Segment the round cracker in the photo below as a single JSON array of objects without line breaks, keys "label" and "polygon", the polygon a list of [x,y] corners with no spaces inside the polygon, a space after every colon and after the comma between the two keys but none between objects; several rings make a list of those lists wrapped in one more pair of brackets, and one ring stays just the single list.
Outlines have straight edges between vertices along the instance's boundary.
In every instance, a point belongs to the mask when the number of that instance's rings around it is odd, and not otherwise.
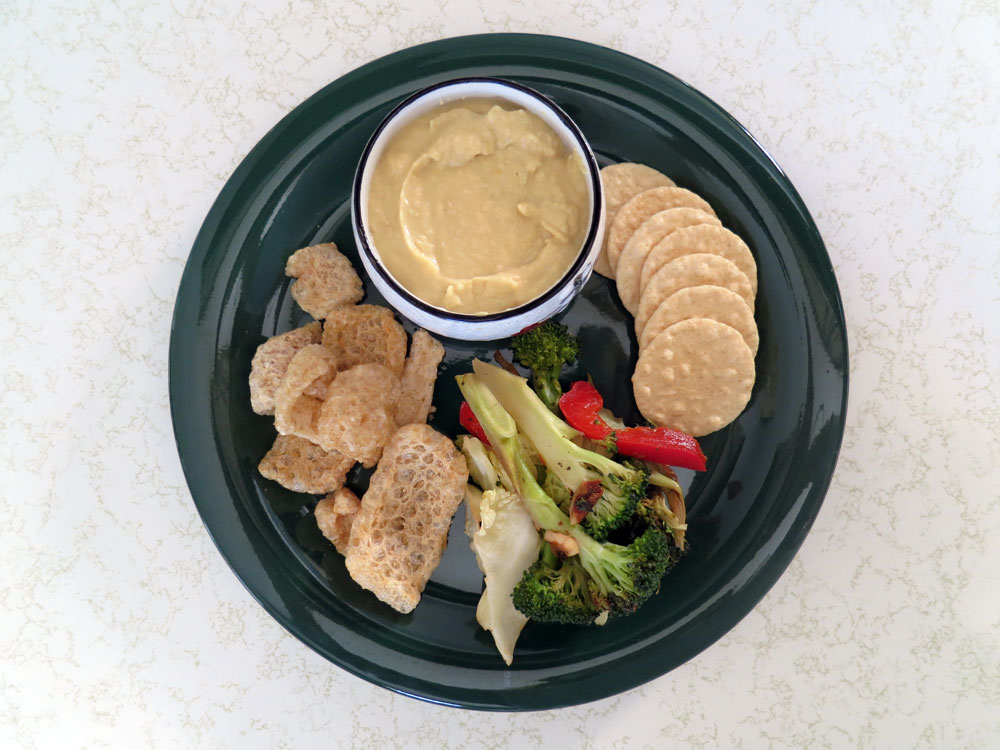
[{"label": "round cracker", "polygon": [[656,272],[664,265],[680,256],[698,253],[709,253],[721,256],[734,263],[747,277],[751,285],[752,292],[756,295],[757,289],[757,266],[750,249],[740,237],[724,227],[705,224],[678,230],[662,240],[647,254],[641,270],[640,281],[640,292]]},{"label": "round cracker", "polygon": [[756,356],[759,343],[758,332],[753,313],[742,298],[737,294],[721,287],[705,285],[681,289],[664,300],[650,317],[645,326],[639,339],[640,350],[661,332],[675,323],[692,318],[708,318],[730,326],[739,332],[750,349],[752,355]]},{"label": "round cracker", "polygon": [[594,271],[608,278],[615,278],[608,261],[606,252],[608,237],[608,231],[620,208],[632,198],[642,192],[657,187],[669,187],[675,185],[670,178],[658,171],[642,164],[632,163],[620,163],[604,167],[600,172],[605,204],[605,234],[601,252],[596,263]]},{"label": "round cracker", "polygon": [[664,330],[653,339],[640,355],[632,379],[637,406],[644,417],[654,424],[680,430],[696,437],[711,433],[729,424],[742,412],[749,400],[755,378],[754,361],[749,348],[738,331],[727,325],[704,317],[677,322]]},{"label": "round cracker", "polygon": [[633,197],[619,209],[612,223],[606,224],[607,238],[607,256],[610,267],[616,274],[620,254],[626,243],[639,226],[656,213],[673,208],[696,208],[714,217],[715,212],[707,202],[695,193],[680,187],[656,187],[638,194]]},{"label": "round cracker", "polygon": [[646,323],[663,301],[682,288],[706,285],[723,287],[740,295],[752,311],[754,306],[754,299],[748,279],[736,265],[721,256],[705,253],[682,256],[665,265],[650,279],[649,283],[641,295],[635,319],[635,329],[637,336],[641,336]]},{"label": "round cracker", "polygon": [[657,212],[639,226],[627,241],[618,259],[615,273],[618,292],[623,304],[633,316],[637,310],[640,294],[640,285],[641,271],[646,257],[658,243],[678,230],[702,224],[721,226],[717,217],[699,209],[687,207],[676,207]]}]

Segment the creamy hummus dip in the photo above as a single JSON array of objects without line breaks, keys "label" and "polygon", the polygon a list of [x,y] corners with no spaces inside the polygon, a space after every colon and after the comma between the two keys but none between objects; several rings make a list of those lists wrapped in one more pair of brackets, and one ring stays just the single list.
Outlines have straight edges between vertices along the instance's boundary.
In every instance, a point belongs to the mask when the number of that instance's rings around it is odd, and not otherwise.
[{"label": "creamy hummus dip", "polygon": [[590,204],[584,163],[543,120],[509,102],[489,99],[469,99],[442,105],[403,127],[389,142],[374,169],[370,183],[367,222],[375,248],[386,269],[405,288],[424,302],[450,311],[469,314],[489,314],[512,308],[534,299],[558,282],[579,254],[590,220]]}]

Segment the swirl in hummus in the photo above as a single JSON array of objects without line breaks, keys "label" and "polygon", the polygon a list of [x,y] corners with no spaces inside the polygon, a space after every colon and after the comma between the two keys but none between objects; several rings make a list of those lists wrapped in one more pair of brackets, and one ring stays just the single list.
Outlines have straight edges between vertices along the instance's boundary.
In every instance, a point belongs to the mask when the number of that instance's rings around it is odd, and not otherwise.
[{"label": "swirl in hummus", "polygon": [[441,106],[407,124],[390,140],[374,169],[370,185],[367,222],[375,248],[388,272],[406,289],[426,303],[457,313],[490,314],[517,307],[541,295],[559,281],[579,254],[590,218],[590,200],[582,158],[568,149],[553,130],[537,116],[506,102],[489,99],[469,99]]}]

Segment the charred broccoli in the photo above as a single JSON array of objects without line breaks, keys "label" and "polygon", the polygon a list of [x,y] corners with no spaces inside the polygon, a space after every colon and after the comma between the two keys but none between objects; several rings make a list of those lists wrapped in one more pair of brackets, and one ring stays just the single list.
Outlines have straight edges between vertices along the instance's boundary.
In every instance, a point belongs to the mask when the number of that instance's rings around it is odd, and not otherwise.
[{"label": "charred broccoli", "polygon": [[582,447],[575,442],[580,436],[579,432],[550,412],[527,385],[524,379],[491,365],[476,361],[474,368],[478,376],[513,419],[541,457],[548,473],[554,474],[571,494],[577,494],[588,483],[599,482],[603,490],[591,510],[583,516],[582,525],[591,536],[599,541],[605,540],[611,532],[629,522],[639,503],[645,496],[649,474],[645,467],[623,463]]},{"label": "charred broccoli", "polygon": [[[581,622],[605,612],[611,617],[632,612],[657,591],[661,577],[671,563],[669,538],[660,529],[650,526],[628,546],[599,542],[570,520],[537,482],[528,464],[518,433],[518,424],[503,406],[481,374],[460,376],[457,380],[462,393],[479,420],[497,457],[537,526],[572,537],[580,547],[577,554],[560,561],[547,544],[539,560],[526,573],[513,592],[515,606],[528,616],[543,621],[551,618],[561,622]],[[549,470],[555,469],[543,450],[538,449]],[[482,362],[474,364],[478,374]],[[553,417],[564,429],[571,429]]]},{"label": "charred broccoli", "polygon": [[559,398],[562,394],[559,376],[563,366],[575,360],[579,353],[579,343],[565,325],[549,320],[512,338],[511,344],[515,359],[522,365],[531,370],[531,382],[535,391],[552,413],[557,411]]}]

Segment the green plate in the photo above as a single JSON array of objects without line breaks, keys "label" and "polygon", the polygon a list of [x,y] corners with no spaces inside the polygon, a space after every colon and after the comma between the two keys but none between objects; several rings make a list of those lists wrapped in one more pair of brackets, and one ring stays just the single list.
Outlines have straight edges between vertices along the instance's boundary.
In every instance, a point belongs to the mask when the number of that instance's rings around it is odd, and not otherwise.
[{"label": "green plate", "polygon": [[[254,148],[222,190],[196,239],[179,288],[170,342],[170,399],[178,450],[195,504],[222,555],[260,604],[296,637],[340,667],[393,691],[444,704],[491,710],[541,709],[583,703],[635,687],[683,663],[717,640],[754,607],[788,565],[818,512],[835,465],[843,431],[848,373],[845,325],[834,274],[820,236],[802,201],[778,166],[734,119],[707,98],[662,70],[607,49],[561,38],[505,34],[456,38],[423,45],[379,59],[331,83],[291,112]],[[665,580],[660,592],[636,614],[596,629],[529,624],[518,643],[514,665],[507,669],[474,618],[481,582],[458,516],[443,560],[412,615],[399,615],[351,582],[340,558],[318,532],[311,510],[316,498],[287,492],[254,470],[275,436],[272,420],[252,413],[247,382],[251,357],[264,338],[307,321],[289,296],[283,262],[296,248],[333,239],[361,271],[352,239],[347,201],[358,156],[377,123],[401,98],[433,82],[466,75],[497,76],[521,82],[551,96],[583,128],[601,162],[636,161],[656,167],[709,200],[725,225],[740,234],[755,252],[759,270],[757,382],[747,410],[732,426],[703,440],[710,471],[682,478],[688,485],[691,552]],[[629,379],[637,354],[631,323],[609,281],[595,275],[562,319],[581,337],[583,356],[574,374],[590,373],[615,413],[637,420]],[[435,395],[434,427],[455,436],[459,398],[453,376],[467,370],[472,356],[489,358],[496,347],[446,340],[447,353]],[[367,302],[383,303],[369,283]],[[362,489],[367,479],[358,473],[350,481]]]}]

